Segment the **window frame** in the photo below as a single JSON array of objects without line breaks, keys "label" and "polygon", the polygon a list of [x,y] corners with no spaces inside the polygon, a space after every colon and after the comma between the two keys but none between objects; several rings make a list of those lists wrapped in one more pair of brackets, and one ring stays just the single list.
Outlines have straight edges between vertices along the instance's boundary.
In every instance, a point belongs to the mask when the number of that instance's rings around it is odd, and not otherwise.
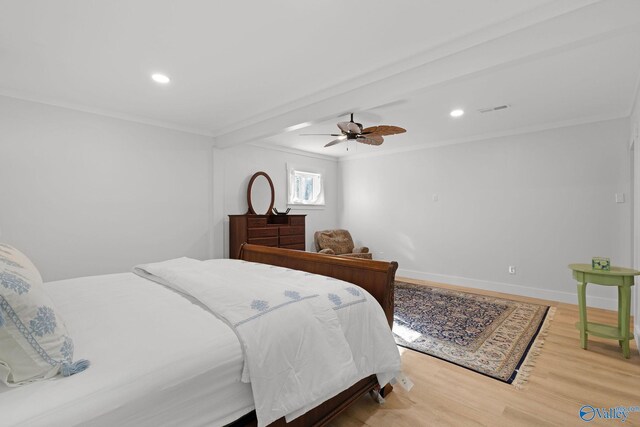
[{"label": "window frame", "polygon": [[[292,164],[287,164],[287,206],[292,208],[301,209],[324,209],[326,205],[325,190],[325,173],[324,169],[296,165]],[[294,178],[297,173],[311,175],[318,175],[320,188],[316,202],[311,202],[307,203],[296,201],[300,199],[294,199],[295,192],[294,183]]]}]

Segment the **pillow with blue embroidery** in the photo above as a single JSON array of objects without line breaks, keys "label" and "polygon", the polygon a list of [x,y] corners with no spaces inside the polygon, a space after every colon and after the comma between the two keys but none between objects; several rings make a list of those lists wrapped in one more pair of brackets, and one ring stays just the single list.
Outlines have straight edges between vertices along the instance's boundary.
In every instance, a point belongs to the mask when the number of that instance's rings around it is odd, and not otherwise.
[{"label": "pillow with blue embroidery", "polygon": [[63,321],[57,314],[51,300],[45,291],[40,273],[26,256],[11,246],[0,243],[0,381],[9,386],[15,386],[39,380],[51,378],[59,373],[68,376],[86,369],[88,362],[83,360],[73,363],[73,341],[68,335]]}]

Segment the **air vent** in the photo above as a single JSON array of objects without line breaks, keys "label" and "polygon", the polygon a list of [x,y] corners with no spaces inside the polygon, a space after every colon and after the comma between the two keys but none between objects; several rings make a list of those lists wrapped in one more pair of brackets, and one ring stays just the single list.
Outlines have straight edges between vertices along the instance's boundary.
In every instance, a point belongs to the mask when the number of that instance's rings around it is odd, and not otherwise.
[{"label": "air vent", "polygon": [[487,113],[502,110],[506,109],[510,107],[510,105],[506,104],[504,105],[503,105],[487,108],[482,108],[477,110],[481,113]]}]

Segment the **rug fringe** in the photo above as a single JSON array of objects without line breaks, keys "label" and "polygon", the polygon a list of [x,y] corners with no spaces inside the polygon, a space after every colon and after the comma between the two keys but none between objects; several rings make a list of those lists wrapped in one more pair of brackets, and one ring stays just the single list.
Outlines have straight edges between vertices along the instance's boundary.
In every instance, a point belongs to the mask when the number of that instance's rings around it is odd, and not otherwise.
[{"label": "rug fringe", "polygon": [[548,328],[556,313],[556,307],[551,306],[548,311],[540,330],[525,359],[517,371],[518,372],[515,379],[511,384],[518,389],[523,389],[528,382],[532,372],[537,363],[537,357],[541,354],[546,338],[548,335]]}]

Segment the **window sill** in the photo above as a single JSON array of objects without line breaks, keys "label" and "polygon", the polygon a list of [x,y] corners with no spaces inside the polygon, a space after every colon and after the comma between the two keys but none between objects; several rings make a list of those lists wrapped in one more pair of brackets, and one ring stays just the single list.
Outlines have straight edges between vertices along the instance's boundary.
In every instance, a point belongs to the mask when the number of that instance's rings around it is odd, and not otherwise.
[{"label": "window sill", "polygon": [[295,204],[287,204],[287,208],[291,208],[292,211],[299,210],[324,210],[326,207],[326,205],[315,205]]}]

